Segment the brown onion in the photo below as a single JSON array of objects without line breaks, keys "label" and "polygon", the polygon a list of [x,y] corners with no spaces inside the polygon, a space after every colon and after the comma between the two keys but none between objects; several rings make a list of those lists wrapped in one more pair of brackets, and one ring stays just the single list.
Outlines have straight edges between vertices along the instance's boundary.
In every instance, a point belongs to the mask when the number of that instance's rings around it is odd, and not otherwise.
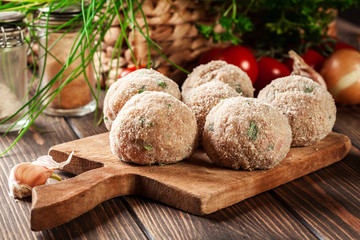
[{"label": "brown onion", "polygon": [[351,49],[341,49],[332,54],[325,62],[322,68],[320,73],[324,78],[327,84],[329,92],[331,93],[334,98],[336,102],[344,104],[360,104],[360,54],[358,51]]}]

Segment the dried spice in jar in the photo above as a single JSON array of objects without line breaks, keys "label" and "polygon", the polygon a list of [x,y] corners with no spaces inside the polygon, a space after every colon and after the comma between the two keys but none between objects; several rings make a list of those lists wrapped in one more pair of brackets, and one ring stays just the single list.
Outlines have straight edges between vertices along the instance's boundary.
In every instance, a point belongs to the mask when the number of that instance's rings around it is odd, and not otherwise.
[{"label": "dried spice in jar", "polygon": [[22,106],[27,102],[28,85],[27,84],[27,65],[26,63],[28,46],[24,42],[24,37],[25,25],[23,21],[25,15],[19,12],[0,12],[0,123],[0,132],[15,131],[27,126],[28,123],[26,115],[23,119],[18,119],[25,114],[27,109],[26,107],[19,111]]},{"label": "dried spice in jar", "polygon": [[[57,91],[65,81],[68,81],[55,98],[49,104],[44,111],[46,114],[60,116],[82,116],[95,110],[96,104],[92,92],[95,85],[95,77],[92,65],[87,59],[89,55],[89,48],[85,46],[85,39],[81,38],[79,32],[82,26],[82,13],[81,4],[75,4],[64,8],[60,8],[53,10],[49,7],[40,8],[40,15],[37,29],[40,46],[39,53],[40,58],[39,73],[42,88],[49,84],[53,84],[49,92]],[[70,56],[74,56],[72,63],[67,65],[67,62]],[[82,45],[76,50],[78,44]]]}]

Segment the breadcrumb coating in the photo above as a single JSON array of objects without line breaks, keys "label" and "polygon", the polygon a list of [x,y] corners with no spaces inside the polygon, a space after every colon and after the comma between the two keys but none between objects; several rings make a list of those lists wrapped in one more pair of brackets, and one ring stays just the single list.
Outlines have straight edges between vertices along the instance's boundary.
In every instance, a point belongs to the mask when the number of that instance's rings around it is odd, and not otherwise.
[{"label": "breadcrumb coating", "polygon": [[173,81],[155,70],[151,69],[139,69],[132,72],[122,78],[118,79],[108,90],[104,100],[104,122],[107,129],[110,130],[113,122],[115,119],[118,113],[124,105],[131,97],[135,95],[140,94],[146,91],[156,91],[168,93],[178,99],[181,99],[181,94],[178,85]]},{"label": "breadcrumb coating", "polygon": [[212,81],[201,85],[194,90],[186,100],[184,99],[185,104],[190,107],[195,114],[197,122],[198,127],[199,145],[201,145],[201,138],[203,131],[206,119],[206,117],[212,108],[216,106],[220,101],[227,98],[240,96],[240,94],[236,92],[236,90],[232,88],[228,85],[222,82],[218,81]]},{"label": "breadcrumb coating", "polygon": [[192,73],[188,75],[182,86],[182,97],[185,102],[186,98],[190,96],[190,92],[197,87],[205,83],[212,81],[220,81],[225,83],[236,90],[240,95],[247,97],[254,97],[254,89],[251,81],[247,74],[237,66],[219,60],[217,61],[212,61],[206,64],[200,65],[193,69]]},{"label": "breadcrumb coating", "polygon": [[116,118],[110,132],[110,146],[113,153],[121,160],[127,162],[131,162],[143,165],[175,163],[189,157],[197,146],[197,126],[194,113],[182,102],[169,94],[161,92],[148,91],[131,98],[123,107]]},{"label": "breadcrumb coating", "polygon": [[291,129],[287,119],[282,114],[269,104],[260,102],[256,99],[240,97],[234,97],[222,101],[213,108],[207,116],[203,134],[202,142],[205,150],[212,162],[219,166],[235,169],[251,170],[258,169],[270,169],[285,158],[290,149],[291,140]]},{"label": "breadcrumb coating", "polygon": [[293,137],[292,146],[309,146],[326,137],[331,131],[335,123],[336,117],[336,106],[334,100],[329,92],[320,85],[312,80],[308,78],[296,75],[293,75],[281,78],[274,80],[267,86],[259,92],[258,99],[265,102],[269,103],[283,113],[288,119],[292,129],[292,133]]}]

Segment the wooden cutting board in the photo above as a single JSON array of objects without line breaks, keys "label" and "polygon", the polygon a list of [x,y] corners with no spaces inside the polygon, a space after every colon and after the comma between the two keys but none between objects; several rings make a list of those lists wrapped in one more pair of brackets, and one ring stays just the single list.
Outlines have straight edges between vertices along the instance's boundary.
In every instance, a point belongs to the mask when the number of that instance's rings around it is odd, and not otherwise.
[{"label": "wooden cutting board", "polygon": [[77,217],[93,208],[104,201],[118,196],[131,195],[140,196],[154,200],[196,215],[208,214],[231,205],[327,166],[342,159],[350,151],[351,143],[349,138],[341,134],[333,133],[313,146],[297,148],[292,148],[288,155],[284,160],[271,170],[242,171],[219,168],[213,165],[204,152],[197,152],[191,158],[175,164],[160,166],[142,166],[121,162],[110,152],[108,133],[105,133],[54,146],[50,149],[49,154],[58,162],[65,161],[70,153],[74,151],[73,160],[62,170],[79,175],[57,183],[35,187],[33,191],[31,214],[31,228],[36,231],[48,229],[60,225]]}]

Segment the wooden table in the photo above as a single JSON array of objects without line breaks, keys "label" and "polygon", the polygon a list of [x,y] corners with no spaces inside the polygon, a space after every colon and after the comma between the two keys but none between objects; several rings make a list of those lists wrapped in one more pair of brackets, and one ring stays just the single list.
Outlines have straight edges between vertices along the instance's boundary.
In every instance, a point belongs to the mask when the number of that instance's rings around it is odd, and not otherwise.
[{"label": "wooden table", "polygon": [[[106,131],[104,125],[96,126],[94,122],[94,113],[80,118],[61,118],[42,116],[36,120],[36,129],[27,132],[23,137],[7,154],[0,158],[0,239],[70,239],[74,238],[89,239],[360,239],[360,104],[359,106],[339,107],[334,131],[346,134],[352,141],[352,148],[347,156],[341,161],[328,167],[214,213],[206,216],[195,216],[146,199],[130,196],[120,197],[104,202],[85,214],[63,225],[49,230],[38,232],[31,232],[29,223],[31,199],[16,201],[8,195],[8,175],[12,166],[20,162],[32,161],[41,155],[45,155],[51,146],[72,140],[100,133]],[[12,133],[1,137],[0,149],[1,153],[12,143],[17,135]],[[68,174],[61,173],[61,177],[73,177]]]}]

